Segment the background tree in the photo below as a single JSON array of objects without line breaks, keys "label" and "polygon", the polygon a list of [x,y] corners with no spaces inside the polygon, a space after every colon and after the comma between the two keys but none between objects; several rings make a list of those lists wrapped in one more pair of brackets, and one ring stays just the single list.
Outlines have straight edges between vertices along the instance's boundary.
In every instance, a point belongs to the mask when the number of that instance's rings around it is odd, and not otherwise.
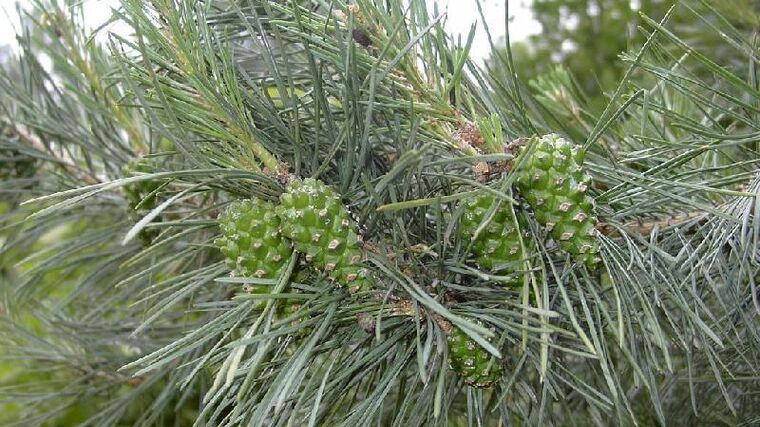
[{"label": "background tree", "polygon": [[[592,108],[599,110],[607,105],[602,93],[614,89],[626,70],[625,64],[620,60],[620,53],[641,47],[648,35],[647,30],[640,28],[643,14],[657,21],[663,17],[670,7],[678,3],[671,0],[535,0],[531,3],[534,18],[541,24],[542,32],[530,36],[526,41],[514,43],[511,49],[519,76],[527,80],[551,71],[557,65],[563,66],[573,77],[578,87],[590,100]],[[716,26],[719,19],[728,19],[736,30],[745,32],[745,37],[749,37],[759,24],[757,4],[752,0],[728,0],[719,2],[686,1],[677,8],[669,19],[669,27],[692,45],[698,47],[723,64],[735,61],[725,48],[725,39],[716,31],[704,31],[709,26]]]}]

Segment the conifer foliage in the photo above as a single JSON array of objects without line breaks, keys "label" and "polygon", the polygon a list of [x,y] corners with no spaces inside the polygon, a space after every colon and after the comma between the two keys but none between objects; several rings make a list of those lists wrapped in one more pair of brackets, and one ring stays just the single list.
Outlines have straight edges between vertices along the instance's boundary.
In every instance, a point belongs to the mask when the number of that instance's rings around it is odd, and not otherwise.
[{"label": "conifer foliage", "polygon": [[[678,2],[661,22],[641,17],[646,43],[620,57],[628,70],[599,117],[591,113],[569,74],[561,68],[526,83],[517,79],[509,48],[483,68],[468,57],[475,30],[463,39],[449,36],[444,29],[446,16],[423,1],[121,0],[112,19],[130,30],[96,37],[84,27],[81,2],[36,0],[25,14],[19,50],[0,77],[0,425],[413,426],[754,424],[760,419],[760,337],[757,195],[760,191],[755,39],[705,2],[699,10]],[[749,67],[736,68],[715,62],[668,27],[673,15],[706,22]]]}]

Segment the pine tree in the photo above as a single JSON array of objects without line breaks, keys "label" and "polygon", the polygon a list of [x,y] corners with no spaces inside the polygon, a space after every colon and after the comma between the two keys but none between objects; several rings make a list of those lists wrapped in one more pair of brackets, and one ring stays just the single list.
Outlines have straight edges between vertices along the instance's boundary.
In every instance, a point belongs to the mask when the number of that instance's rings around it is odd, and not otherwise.
[{"label": "pine tree", "polygon": [[[509,50],[497,55],[499,74],[468,59],[474,29],[464,41],[445,34],[444,19],[422,1],[270,1],[122,0],[113,17],[132,31],[110,35],[102,46],[84,29],[82,4],[36,0],[19,37],[21,50],[0,76],[0,245],[0,422],[10,425],[216,425],[392,425],[751,425],[760,421],[760,327],[757,196],[760,192],[758,128],[760,97],[753,34],[733,25],[708,3],[679,2],[661,21],[641,17],[646,43],[621,57],[627,69],[600,115],[594,114],[568,71],[560,69],[527,84],[518,78]],[[681,36],[668,22],[675,10],[701,18],[706,7],[712,15],[704,30],[720,35],[744,66],[720,63]]]}]

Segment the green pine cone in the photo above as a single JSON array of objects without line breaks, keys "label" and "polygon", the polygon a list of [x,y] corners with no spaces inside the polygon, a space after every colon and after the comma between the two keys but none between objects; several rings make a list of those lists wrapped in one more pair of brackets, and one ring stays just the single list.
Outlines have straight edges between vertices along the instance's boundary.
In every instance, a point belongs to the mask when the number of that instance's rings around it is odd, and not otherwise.
[{"label": "green pine cone", "polygon": [[[128,183],[121,188],[127,200],[131,217],[136,221],[158,205],[156,192],[162,185],[161,181],[150,180]],[[148,159],[137,158],[132,160],[123,167],[122,172],[125,177],[137,176],[140,173],[148,173],[153,172]],[[152,242],[160,233],[158,229],[154,228],[143,228],[138,236],[144,246],[149,246]],[[153,222],[160,222],[161,218],[156,218]]]},{"label": "green pine cone", "polygon": [[280,220],[275,211],[275,207],[272,203],[257,199],[234,201],[217,219],[223,236],[214,241],[226,258],[227,265],[232,269],[233,274],[244,277],[252,277],[270,279],[277,279],[289,259],[292,252],[291,243],[283,237],[279,230]]},{"label": "green pine cone", "polygon": [[546,227],[561,249],[574,256],[576,260],[592,267],[598,262],[599,245],[595,226],[598,220],[593,215],[594,201],[586,192],[592,178],[582,169],[584,152],[564,139],[554,134],[549,134],[537,139],[535,151],[518,177],[516,183],[518,188],[534,211],[536,220]]},{"label": "green pine cone", "polygon": [[[502,371],[499,361],[469,337],[460,329],[455,327],[448,336],[449,358],[451,369],[458,373],[464,379],[465,383],[473,387],[480,388],[489,388],[496,384],[501,375]],[[482,326],[482,323],[477,323]]]},{"label": "green pine cone", "polygon": [[356,224],[349,218],[349,213],[334,190],[317,180],[309,178],[303,180],[294,180],[288,187],[288,191],[281,196],[281,205],[276,209],[282,221],[281,229],[283,234],[292,240],[295,248],[306,256],[307,261],[328,273],[330,278],[343,285],[347,285],[352,292],[367,286],[368,273],[363,264],[363,252],[361,248]]},{"label": "green pine cone", "polygon": [[514,275],[514,279],[510,283],[517,285],[520,281],[519,275],[514,273],[524,270],[523,261],[525,257],[520,240],[520,229],[514,225],[513,217],[514,209],[510,203],[503,201],[496,207],[487,224],[478,230],[486,219],[491,206],[498,201],[493,195],[485,194],[468,199],[464,201],[464,212],[461,219],[460,231],[465,239],[472,239],[471,251],[476,257],[477,262],[482,268],[505,275]]},{"label": "green pine cone", "polygon": [[[147,180],[145,181],[140,181],[124,185],[123,190],[125,196],[129,204],[130,210],[151,210],[157,206],[157,198],[155,192],[161,187],[161,181]],[[135,176],[141,173],[151,173],[152,169],[148,160],[141,158],[131,160],[123,167],[123,176],[128,177]]]},{"label": "green pine cone", "polygon": [[32,157],[22,154],[15,150],[11,149],[0,149],[0,180],[6,181],[5,180],[29,178],[35,175],[36,171],[36,160]]}]

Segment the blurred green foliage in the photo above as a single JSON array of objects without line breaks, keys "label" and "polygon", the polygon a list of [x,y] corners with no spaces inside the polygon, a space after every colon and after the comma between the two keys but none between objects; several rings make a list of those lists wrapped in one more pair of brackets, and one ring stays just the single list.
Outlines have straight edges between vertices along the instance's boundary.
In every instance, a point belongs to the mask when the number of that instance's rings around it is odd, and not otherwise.
[{"label": "blurred green foliage", "polygon": [[640,47],[649,35],[640,29],[643,14],[657,21],[661,20],[672,6],[676,6],[667,26],[719,63],[730,64],[733,60],[723,38],[714,31],[707,31],[707,27],[716,24],[717,14],[723,15],[739,31],[750,32],[759,26],[760,18],[760,4],[757,0],[685,1],[661,0],[533,0],[532,7],[534,17],[543,28],[540,33],[512,45],[512,53],[518,75],[526,81],[552,70],[557,65],[563,65],[574,78],[580,90],[590,97],[590,108],[597,110],[603,108],[606,104],[603,94],[615,88],[625,72],[626,66],[618,56],[623,52]]}]

